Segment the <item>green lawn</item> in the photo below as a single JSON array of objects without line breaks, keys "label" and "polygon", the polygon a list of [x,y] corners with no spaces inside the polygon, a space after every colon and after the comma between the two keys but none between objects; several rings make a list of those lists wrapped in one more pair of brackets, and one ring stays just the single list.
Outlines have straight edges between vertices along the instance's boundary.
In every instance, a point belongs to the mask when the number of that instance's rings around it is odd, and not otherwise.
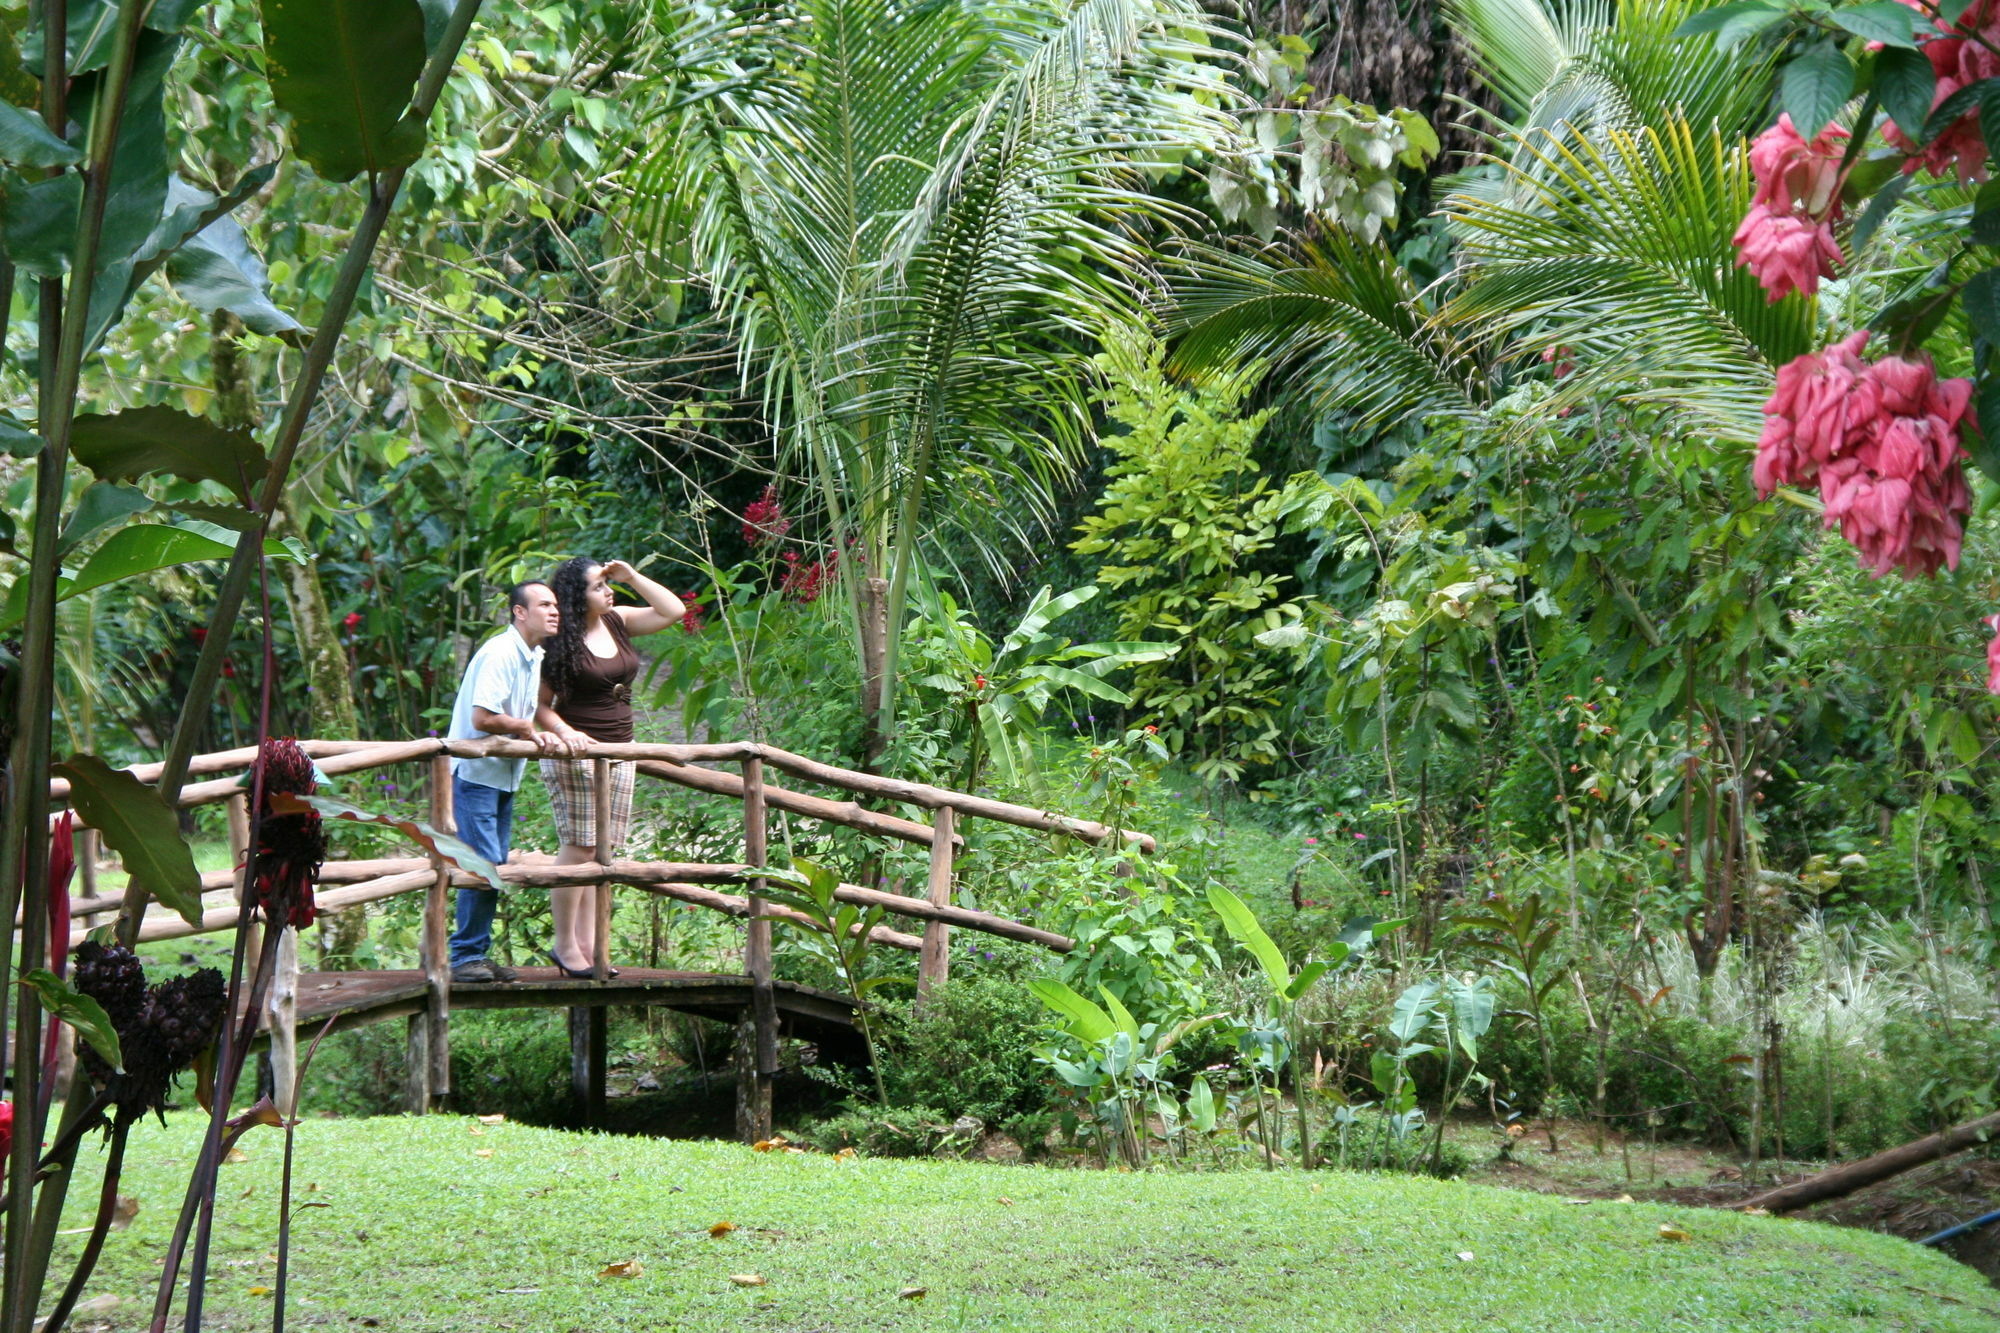
[{"label": "green lawn", "polygon": [[[1854,1231],[1646,1204],[1566,1204],[1560,1199],[1456,1183],[1340,1174],[1142,1174],[769,1154],[717,1143],[620,1139],[442,1117],[309,1122],[300,1130],[299,1186],[297,1218],[291,1327],[447,1330],[777,1329],[1469,1329],[1990,1330],[2000,1325],[2000,1296],[1969,1269],[1898,1240]],[[135,1134],[127,1190],[142,1202],[136,1222],[112,1238],[79,1328],[143,1328],[159,1254],[200,1126],[184,1113]],[[259,1129],[243,1142],[249,1160],[225,1166],[209,1329],[269,1328],[281,1137]],[[636,1259],[643,1271],[631,1278],[599,1277],[608,1264]],[[1661,1240],[1662,1222],[1685,1227],[1689,1242]],[[731,1274],[759,1274],[765,1286],[733,1286]],[[714,1240],[707,1228],[725,1220],[740,1229]]]}]

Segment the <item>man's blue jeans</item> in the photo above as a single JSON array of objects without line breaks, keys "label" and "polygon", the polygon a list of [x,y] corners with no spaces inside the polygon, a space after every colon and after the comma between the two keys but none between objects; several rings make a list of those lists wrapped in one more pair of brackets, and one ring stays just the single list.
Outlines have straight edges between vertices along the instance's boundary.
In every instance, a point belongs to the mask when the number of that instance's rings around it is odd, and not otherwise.
[{"label": "man's blue jeans", "polygon": [[[455,772],[452,779],[453,800],[459,838],[479,854],[497,865],[506,862],[510,849],[514,793],[464,781]],[[491,942],[491,929],[500,894],[491,888],[459,888],[456,897],[456,927],[450,941],[449,960],[452,967],[487,957]]]}]

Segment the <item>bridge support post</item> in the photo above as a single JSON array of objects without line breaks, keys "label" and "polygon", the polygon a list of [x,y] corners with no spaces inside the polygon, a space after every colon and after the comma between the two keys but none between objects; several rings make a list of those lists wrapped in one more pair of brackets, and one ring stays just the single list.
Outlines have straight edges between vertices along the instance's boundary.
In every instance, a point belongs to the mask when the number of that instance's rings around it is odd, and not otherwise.
[{"label": "bridge support post", "polygon": [[[773,1083],[778,1064],[776,1003],[772,983],[773,976],[771,923],[764,915],[763,880],[751,879],[747,885],[750,917],[746,928],[745,969],[751,980],[751,1003],[738,1023],[735,1057],[738,1071],[737,1133],[744,1142],[757,1142],[771,1137],[773,1120]],[[767,864],[767,811],[761,758],[753,757],[743,760],[744,792],[745,865],[761,868]]]},{"label": "bridge support post", "polygon": [[[451,866],[435,854],[432,858],[435,875],[427,889],[420,946],[421,965],[426,981],[426,1011],[411,1020],[408,1057],[410,1066],[409,1109],[414,1114],[428,1113],[450,1092],[449,1034]],[[442,833],[456,833],[449,758],[440,754],[430,761],[430,813],[433,826]]]},{"label": "bridge support post", "polygon": [[567,1010],[571,1055],[571,1082],[573,1094],[584,1124],[594,1127],[602,1121],[606,1092],[606,1047],[607,1009],[603,1006],[576,1006]]},{"label": "bridge support post", "polygon": [[[935,813],[929,863],[928,900],[934,907],[949,907],[952,902],[952,892],[955,822],[955,812],[950,806],[941,806]],[[933,987],[948,978],[950,927],[945,922],[934,920],[926,924],[922,938],[916,999],[918,1008],[923,1007]]]}]

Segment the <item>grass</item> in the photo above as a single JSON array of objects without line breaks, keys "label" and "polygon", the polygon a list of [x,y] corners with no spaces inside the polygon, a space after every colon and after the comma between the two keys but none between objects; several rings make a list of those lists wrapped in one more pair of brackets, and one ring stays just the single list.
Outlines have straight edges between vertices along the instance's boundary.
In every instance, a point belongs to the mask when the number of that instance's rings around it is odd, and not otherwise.
[{"label": "grass", "polygon": [[[457,1331],[667,1329],[1452,1329],[1988,1330],[2000,1320],[2000,1295],[1946,1257],[1871,1233],[1647,1204],[1586,1204],[1465,1184],[1361,1175],[1126,1173],[763,1154],[723,1143],[612,1138],[441,1116],[305,1123],[300,1138],[294,1262],[289,1327]],[[159,1255],[200,1130],[196,1114],[135,1131],[126,1191],[141,1200],[136,1221],[112,1237],[77,1328],[144,1328]],[[269,1328],[281,1137],[259,1129],[244,1140],[245,1161],[224,1166],[208,1329]],[[81,1227],[92,1188],[80,1179],[67,1225]],[[606,1265],[636,1259],[642,1273],[600,1278]],[[1661,1240],[1664,1223],[1686,1228],[1688,1242]],[[730,1275],[755,1273],[766,1286],[734,1286]],[[707,1229],[726,1220],[739,1229],[715,1239]]]}]

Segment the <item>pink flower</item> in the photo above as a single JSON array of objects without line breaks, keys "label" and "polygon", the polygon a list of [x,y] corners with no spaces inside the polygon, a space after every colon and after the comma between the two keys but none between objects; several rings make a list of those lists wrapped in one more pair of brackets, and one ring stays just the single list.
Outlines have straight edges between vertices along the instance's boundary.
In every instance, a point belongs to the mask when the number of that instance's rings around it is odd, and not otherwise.
[{"label": "pink flower", "polygon": [[1767,300],[1774,302],[1793,291],[1812,296],[1822,278],[1832,277],[1842,256],[1828,223],[1774,210],[1771,206],[1761,203],[1754,205],[1732,238],[1738,252],[1737,266],[1749,268],[1767,292]]},{"label": "pink flower", "polygon": [[1776,124],[1759,135],[1750,145],[1749,162],[1756,181],[1754,203],[1784,214],[1799,213],[1820,221],[1839,216],[1839,197],[1842,180],[1840,165],[1845,150],[1841,142],[1851,137],[1847,130],[1828,125],[1808,144],[1797,131],[1788,113],[1782,113]]},{"label": "pink flower", "polygon": [[1768,498],[1778,485],[1813,485],[1820,468],[1849,448],[1850,399],[1869,368],[1860,356],[1870,334],[1861,329],[1822,353],[1802,355],[1778,370],[1774,390],[1763,409],[1768,420],[1760,437],[1754,474],[1760,497]]},{"label": "pink flower", "polygon": [[1988,628],[1994,631],[1994,636],[1989,642],[1986,652],[1989,673],[1987,687],[1989,692],[2000,696],[2000,615],[1987,616],[1984,621]]},{"label": "pink flower", "polygon": [[1573,349],[1567,346],[1550,346],[1541,353],[1540,359],[1552,367],[1552,378],[1559,381],[1575,372],[1576,364],[1573,355]]},{"label": "pink flower", "polygon": [[782,539],[790,530],[790,520],[784,517],[781,506],[776,496],[774,484],[768,484],[758,499],[745,508],[742,529],[743,539],[752,549]]},{"label": "pink flower", "polygon": [[1781,369],[1769,400],[1754,473],[1760,495],[1768,496],[1778,484],[1819,485],[1825,527],[1837,527],[1877,577],[1897,568],[1907,579],[1957,567],[1971,498],[1960,461],[1959,426],[1972,396],[1969,380],[1939,381],[1928,359],[1887,358],[1871,364],[1859,359],[1868,335],[1862,330],[1821,353],[1802,356]]}]

